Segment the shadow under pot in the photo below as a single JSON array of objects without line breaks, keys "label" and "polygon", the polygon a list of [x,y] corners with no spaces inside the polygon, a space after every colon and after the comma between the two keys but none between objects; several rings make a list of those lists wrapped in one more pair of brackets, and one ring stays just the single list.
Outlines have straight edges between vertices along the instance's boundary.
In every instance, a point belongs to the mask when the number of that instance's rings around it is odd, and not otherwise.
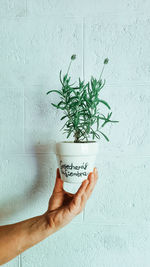
[{"label": "shadow under pot", "polygon": [[61,176],[61,178],[64,182],[71,183],[81,183],[86,179],[87,179],[88,174],[92,171],[95,166],[95,162],[96,156],[98,152],[98,143],[96,142],[77,143],[71,142],[58,142],[60,143],[56,143],[56,155],[59,168]]}]

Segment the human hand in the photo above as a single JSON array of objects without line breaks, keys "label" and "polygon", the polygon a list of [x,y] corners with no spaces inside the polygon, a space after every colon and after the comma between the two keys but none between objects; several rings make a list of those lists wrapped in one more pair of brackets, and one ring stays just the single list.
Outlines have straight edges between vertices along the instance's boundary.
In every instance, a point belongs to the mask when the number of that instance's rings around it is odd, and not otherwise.
[{"label": "human hand", "polygon": [[84,209],[85,205],[91,194],[94,188],[98,178],[98,172],[96,168],[95,167],[93,171],[89,174],[87,179],[83,181],[80,187],[77,192],[73,194],[66,192],[63,188],[63,182],[61,179],[59,169],[57,169],[56,180],[53,192],[51,197],[50,198],[47,212],[45,213],[46,215],[47,220],[50,227],[54,232],[58,230],[67,224],[77,215]]},{"label": "human hand", "polygon": [[44,214],[13,224],[5,225],[0,227],[0,265],[4,264],[29,248],[40,242],[67,224],[78,214],[82,211],[84,207],[94,188],[98,178],[98,173],[95,167],[93,171],[88,175],[88,179],[84,180],[82,184],[76,193],[72,194],[67,192],[63,189],[63,182],[60,176],[59,169],[57,169],[57,173],[56,180],[53,192],[51,197],[49,201],[48,210]]}]

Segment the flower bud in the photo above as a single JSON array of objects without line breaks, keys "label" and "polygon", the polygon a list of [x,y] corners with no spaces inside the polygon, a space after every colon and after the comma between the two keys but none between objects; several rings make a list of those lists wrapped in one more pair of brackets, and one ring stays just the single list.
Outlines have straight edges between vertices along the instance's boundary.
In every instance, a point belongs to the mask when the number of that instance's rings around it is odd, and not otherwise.
[{"label": "flower bud", "polygon": [[75,60],[76,59],[76,55],[74,53],[71,57],[71,60]]},{"label": "flower bud", "polygon": [[105,57],[104,64],[108,64],[109,59],[107,57],[106,59]]}]

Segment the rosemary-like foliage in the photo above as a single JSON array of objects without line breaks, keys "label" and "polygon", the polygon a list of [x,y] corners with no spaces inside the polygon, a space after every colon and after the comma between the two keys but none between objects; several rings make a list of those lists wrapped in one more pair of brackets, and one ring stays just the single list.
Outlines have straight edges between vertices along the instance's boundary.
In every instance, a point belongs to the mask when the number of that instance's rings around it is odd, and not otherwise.
[{"label": "rosemary-like foliage", "polygon": [[117,121],[111,120],[112,112],[108,112],[106,116],[100,113],[99,105],[100,103],[106,106],[109,111],[111,109],[108,103],[100,98],[99,97],[100,92],[105,85],[105,81],[106,80],[102,81],[102,76],[105,66],[108,62],[108,58],[105,59],[102,70],[100,76],[98,80],[92,76],[89,82],[86,83],[79,78],[78,86],[74,86],[74,84],[70,84],[71,76],[70,78],[68,74],[72,63],[72,61],[76,59],[76,55],[72,55],[70,63],[66,74],[62,77],[62,71],[60,71],[60,81],[62,86],[62,90],[51,90],[47,92],[47,94],[51,93],[55,93],[59,94],[60,98],[60,102],[58,104],[50,103],[56,108],[62,110],[64,114],[60,120],[66,120],[65,125],[61,128],[67,135],[67,139],[73,133],[74,141],[75,143],[88,142],[91,136],[93,140],[97,138],[98,140],[102,136],[108,141],[109,141],[108,137],[100,130],[109,122],[114,123],[119,122]]}]

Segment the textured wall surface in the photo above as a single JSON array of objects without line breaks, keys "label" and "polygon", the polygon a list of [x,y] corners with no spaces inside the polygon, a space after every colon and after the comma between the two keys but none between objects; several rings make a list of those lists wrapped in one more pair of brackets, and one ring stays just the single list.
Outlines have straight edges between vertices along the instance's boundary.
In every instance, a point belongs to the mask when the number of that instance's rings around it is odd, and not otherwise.
[{"label": "textured wall surface", "polygon": [[[52,108],[50,104],[50,97],[46,96],[46,92],[51,89],[60,87],[58,74],[61,68],[66,71],[70,57],[73,53],[77,54],[77,59],[72,66],[71,72],[75,80],[80,76],[86,80],[93,74],[98,77],[103,60],[107,56],[110,60],[104,75],[107,81],[106,85],[102,93],[104,99],[108,101],[112,108],[114,119],[118,119],[121,123],[114,125],[109,125],[105,128],[105,132],[110,138],[110,144],[101,138],[99,153],[96,164],[99,171],[99,180],[93,194],[83,212],[79,215],[66,227],[5,265],[9,267],[77,267],[98,267],[150,267],[150,135],[150,14],[150,0],[144,0],[92,0],[71,0],[0,0],[0,152],[0,224],[12,223],[40,214],[46,210],[49,197],[54,185],[56,165],[55,154],[49,154],[49,145],[65,138],[59,130],[61,128],[60,113]],[[51,96],[54,101],[56,96]]]}]

